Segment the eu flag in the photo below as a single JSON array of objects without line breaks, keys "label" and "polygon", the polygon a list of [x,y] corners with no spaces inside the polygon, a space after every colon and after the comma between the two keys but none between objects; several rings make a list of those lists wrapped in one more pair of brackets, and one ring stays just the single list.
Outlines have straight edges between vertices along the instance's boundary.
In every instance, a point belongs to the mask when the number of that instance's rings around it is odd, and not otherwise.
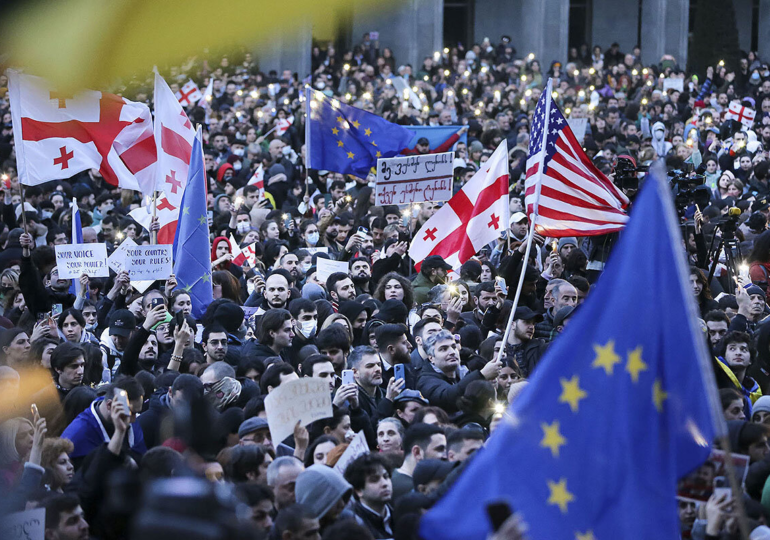
[{"label": "eu flag", "polygon": [[189,293],[192,301],[192,315],[197,319],[201,318],[207,307],[213,300],[213,289],[211,279],[210,247],[207,208],[207,195],[205,169],[203,157],[201,132],[199,127],[192,149],[188,174],[188,179],[181,202],[181,209],[173,245],[174,269],[178,285]]},{"label": "eu flag", "polygon": [[641,190],[629,222],[597,286],[543,358],[524,392],[520,395],[486,444],[447,493],[421,521],[421,536],[427,540],[484,539],[490,531],[485,505],[505,499],[529,526],[528,537],[535,540],[593,540],[679,538],[676,498],[676,481],[706,459],[713,436],[725,432],[703,333],[699,330],[670,192],[663,179],[651,175]]},{"label": "eu flag", "polygon": [[306,150],[309,156],[309,167],[366,178],[371,168],[376,167],[377,159],[396,156],[405,148],[414,136],[413,132],[399,125],[391,123],[374,114],[342,103],[338,100],[307,88],[306,93],[309,115],[307,126],[307,145]]}]

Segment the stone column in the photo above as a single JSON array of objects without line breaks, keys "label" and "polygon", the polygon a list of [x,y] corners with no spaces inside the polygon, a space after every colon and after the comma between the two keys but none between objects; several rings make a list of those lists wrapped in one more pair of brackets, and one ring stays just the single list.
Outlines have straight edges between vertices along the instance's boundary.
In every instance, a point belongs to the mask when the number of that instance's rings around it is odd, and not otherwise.
[{"label": "stone column", "polygon": [[592,7],[592,39],[589,45],[599,45],[606,51],[612,43],[617,42],[622,52],[629,53],[637,43],[638,35],[639,7],[639,0],[593,0]]},{"label": "stone column", "polygon": [[[543,73],[547,72],[552,61],[557,60],[564,63],[567,59],[568,47],[569,12],[569,0],[521,0],[521,16],[522,24],[520,37],[514,36],[519,56],[524,56],[532,51],[540,61]],[[529,46],[531,50],[523,50]]]},{"label": "stone column", "polygon": [[770,57],[770,0],[760,0],[758,16],[759,17],[758,26],[759,31],[758,40],[759,56],[766,62]]},{"label": "stone column", "polygon": [[669,54],[675,57],[680,67],[686,67],[687,58],[689,12],[689,0],[644,0],[642,4],[642,59],[644,64],[656,64],[664,54]]}]

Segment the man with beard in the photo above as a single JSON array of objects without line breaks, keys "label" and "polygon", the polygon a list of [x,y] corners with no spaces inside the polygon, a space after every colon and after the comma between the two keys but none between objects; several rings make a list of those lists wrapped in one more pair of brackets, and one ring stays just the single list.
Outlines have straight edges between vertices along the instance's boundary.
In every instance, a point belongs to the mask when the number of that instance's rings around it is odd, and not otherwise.
[{"label": "man with beard", "polygon": [[359,389],[358,396],[359,406],[374,422],[393,415],[393,401],[403,389],[404,385],[403,381],[391,380],[386,389],[383,390],[382,365],[377,352],[374,348],[367,346],[359,346],[352,350],[347,360],[347,368],[353,370],[355,381]]},{"label": "man with beard", "polygon": [[269,309],[286,309],[288,302],[291,295],[290,288],[290,282],[284,270],[275,270],[266,278],[262,302],[257,314],[260,315]]},{"label": "man with beard", "polygon": [[536,323],[542,320],[542,316],[524,306],[516,308],[512,330],[509,334],[508,343],[506,347],[506,357],[514,359],[520,370],[522,377],[529,377],[548,346],[543,340],[534,338]]},{"label": "man with beard", "polygon": [[352,280],[347,273],[335,272],[329,276],[326,283],[326,287],[333,306],[336,313],[341,302],[354,299],[356,295],[355,287]]},{"label": "man with beard", "polygon": [[295,253],[287,253],[279,259],[279,266],[290,274],[292,279],[291,284],[296,286],[304,277],[299,264],[299,259]]},{"label": "man with beard", "polygon": [[[371,266],[368,259],[365,257],[356,257],[349,262],[350,268],[349,275],[353,282],[355,287],[356,295],[372,293],[370,279],[371,281]],[[371,242],[371,237],[368,238]]]},{"label": "man with beard", "polygon": [[437,255],[433,255],[425,258],[420,269],[420,273],[413,282],[414,295],[415,301],[418,305],[426,302],[430,289],[437,285],[445,282],[448,270],[453,269],[443,258]]},{"label": "man with beard", "polygon": [[473,291],[473,295],[476,300],[476,306],[473,311],[461,313],[460,318],[464,320],[466,324],[474,325],[484,330],[482,323],[487,309],[495,304],[497,300],[497,294],[495,290],[495,283],[492,281],[487,281],[479,284]]},{"label": "man with beard", "polygon": [[410,354],[411,350],[411,345],[407,338],[405,326],[400,324],[384,324],[375,330],[375,336],[379,355],[382,362],[383,384],[386,388],[387,385],[394,376],[394,366],[397,364],[403,364],[405,368],[405,384],[400,387],[402,388],[416,389],[416,378],[412,370]]}]

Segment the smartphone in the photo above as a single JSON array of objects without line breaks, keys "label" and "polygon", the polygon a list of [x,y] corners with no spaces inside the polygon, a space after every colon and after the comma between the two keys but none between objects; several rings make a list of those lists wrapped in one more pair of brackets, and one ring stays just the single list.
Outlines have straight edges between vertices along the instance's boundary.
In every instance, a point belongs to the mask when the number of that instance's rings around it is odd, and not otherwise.
[{"label": "smartphone", "polygon": [[52,305],[52,309],[51,314],[52,317],[56,317],[60,315],[62,313],[63,309],[62,304],[58,303]]},{"label": "smartphone", "polygon": [[502,277],[499,276],[495,278],[497,283],[498,283],[500,288],[503,293],[503,294],[507,295],[508,293],[507,285],[506,280]]},{"label": "smartphone", "polygon": [[353,370],[347,369],[342,371],[342,385],[353,384],[355,384],[355,380],[353,372]]},{"label": "smartphone", "polygon": [[183,311],[179,310],[175,315],[175,324],[176,328],[180,328],[184,323],[184,319],[185,320]]},{"label": "smartphone", "polygon": [[404,364],[395,364],[394,367],[394,376],[396,380],[405,380],[405,368]]},{"label": "smartphone", "polygon": [[130,416],[130,411],[127,393],[124,389],[118,389],[115,394],[114,399],[124,405],[126,411]]},{"label": "smartphone", "polygon": [[35,418],[39,417],[39,413],[37,405],[34,403],[32,403],[31,406],[31,412],[33,416],[33,418]]},{"label": "smartphone", "polygon": [[151,309],[153,309],[159,306],[164,304],[163,298],[161,297],[157,297],[151,300]]},{"label": "smartphone", "polygon": [[213,223],[213,211],[209,210],[207,213],[207,218],[208,226],[211,227]]},{"label": "smartphone", "polygon": [[500,500],[502,501],[493,502],[486,505],[486,510],[492,526],[493,531],[498,531],[509,517],[513,514],[513,512],[510,506],[507,502]]},{"label": "smartphone", "polygon": [[364,227],[358,227],[357,232],[367,235],[369,234],[369,232],[368,228]]},{"label": "smartphone", "polygon": [[724,494],[726,496],[726,500],[730,500],[732,497],[732,491],[726,478],[722,476],[715,477],[713,482],[714,488],[714,495],[719,498]]}]

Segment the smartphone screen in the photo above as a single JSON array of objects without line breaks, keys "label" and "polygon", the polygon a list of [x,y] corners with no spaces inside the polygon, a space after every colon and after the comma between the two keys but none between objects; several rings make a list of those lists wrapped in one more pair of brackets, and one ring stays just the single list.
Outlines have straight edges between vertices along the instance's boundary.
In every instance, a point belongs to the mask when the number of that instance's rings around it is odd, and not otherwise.
[{"label": "smartphone screen", "polygon": [[405,368],[404,364],[395,364],[394,367],[394,375],[395,379],[400,380],[404,380],[405,378]]},{"label": "smartphone screen", "polygon": [[342,373],[342,384],[345,385],[350,384],[354,384],[355,382],[354,373],[353,375],[353,370],[343,370]]}]

